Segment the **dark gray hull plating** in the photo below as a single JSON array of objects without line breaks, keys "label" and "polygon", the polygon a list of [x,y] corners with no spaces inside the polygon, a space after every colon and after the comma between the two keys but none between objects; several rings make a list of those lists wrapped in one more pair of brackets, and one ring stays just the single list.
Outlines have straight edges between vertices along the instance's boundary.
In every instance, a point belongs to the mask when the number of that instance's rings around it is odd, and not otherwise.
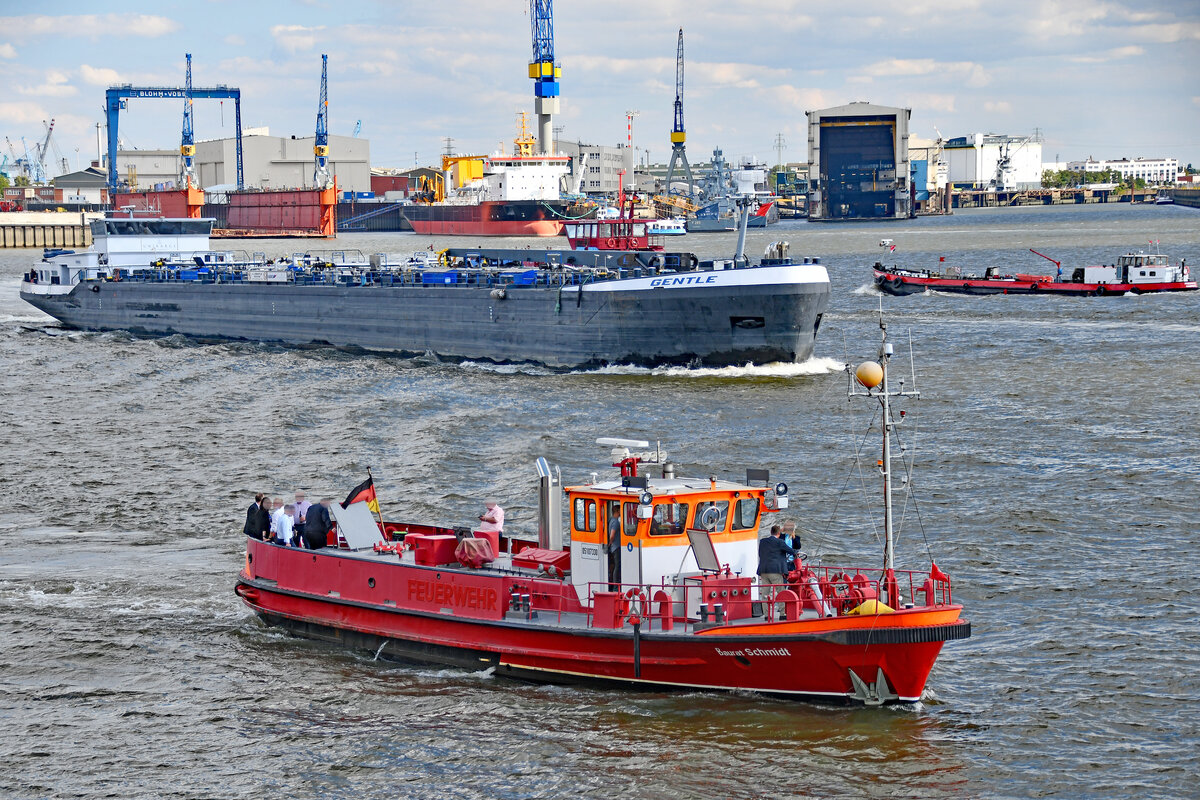
[{"label": "dark gray hull plating", "polygon": [[539,363],[558,368],[616,364],[656,365],[697,363],[711,366],[803,360],[812,355],[816,332],[830,296],[828,282],[660,289],[585,291],[539,287],[509,288],[502,298],[485,288],[453,286],[319,286],[288,284],[85,281],[66,294],[43,294],[22,290],[22,298],[69,326],[86,330],[126,330],[145,337],[181,334],[204,340],[250,340],[303,346],[324,345],[408,354],[432,353],[449,359]]}]

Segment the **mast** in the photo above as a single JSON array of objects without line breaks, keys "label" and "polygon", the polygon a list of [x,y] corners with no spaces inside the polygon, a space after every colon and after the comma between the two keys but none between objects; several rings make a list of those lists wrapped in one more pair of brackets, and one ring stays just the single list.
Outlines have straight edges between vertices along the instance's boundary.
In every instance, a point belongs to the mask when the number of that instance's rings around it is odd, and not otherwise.
[{"label": "mast", "polygon": [[880,402],[882,410],[882,449],[879,469],[883,487],[885,544],[883,565],[886,602],[896,608],[900,602],[898,584],[894,575],[895,561],[892,495],[893,479],[891,444],[891,437],[895,428],[902,424],[903,411],[899,422],[892,419],[891,400],[897,397],[908,397],[919,398],[919,391],[903,389],[903,378],[899,383],[900,389],[891,390],[888,378],[888,366],[893,353],[893,344],[887,340],[887,325],[880,314],[879,324],[881,332],[881,342],[878,355],[878,362],[863,362],[854,372],[854,377],[866,392],[855,391],[852,386],[848,395],[874,397]]},{"label": "mast", "polygon": [[[879,355],[879,361],[882,373],[882,380],[880,391],[883,418],[882,427],[883,432],[881,473],[883,485],[885,542],[884,559],[884,568],[890,579],[894,566],[894,539],[892,513],[892,488],[891,447],[890,442],[892,429],[888,375],[888,366],[893,350],[892,344],[887,341],[886,323],[881,319],[880,326],[882,337]],[[894,602],[889,591],[889,601]]]}]

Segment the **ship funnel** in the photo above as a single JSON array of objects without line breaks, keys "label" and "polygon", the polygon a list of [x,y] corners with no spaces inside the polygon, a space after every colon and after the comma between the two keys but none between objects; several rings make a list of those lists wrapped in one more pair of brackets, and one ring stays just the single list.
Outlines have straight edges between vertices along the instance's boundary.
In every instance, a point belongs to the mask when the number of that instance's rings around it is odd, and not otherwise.
[{"label": "ship funnel", "polygon": [[540,548],[560,551],[563,547],[562,515],[561,506],[561,475],[552,472],[545,458],[540,457],[535,461],[539,480],[538,495],[538,539]]}]

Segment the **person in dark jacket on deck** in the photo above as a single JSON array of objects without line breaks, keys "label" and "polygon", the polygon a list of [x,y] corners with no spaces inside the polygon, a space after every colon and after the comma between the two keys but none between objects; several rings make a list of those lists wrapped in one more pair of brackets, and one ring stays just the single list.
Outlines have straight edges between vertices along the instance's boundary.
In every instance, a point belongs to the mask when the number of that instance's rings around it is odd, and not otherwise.
[{"label": "person in dark jacket on deck", "polygon": [[327,535],[333,524],[329,509],[330,499],[323,499],[318,503],[311,505],[307,512],[303,535],[304,545],[309,549],[319,549],[325,547],[327,542]]},{"label": "person in dark jacket on deck", "polygon": [[269,511],[265,507],[266,499],[264,493],[256,493],[255,502],[248,508],[244,528],[244,534],[262,540],[269,538],[271,523]]},{"label": "person in dark jacket on deck", "polygon": [[769,535],[759,541],[759,563],[757,573],[761,585],[776,585],[785,583],[786,564],[788,555],[795,557],[795,550],[780,539],[781,529],[779,525],[773,525]]}]

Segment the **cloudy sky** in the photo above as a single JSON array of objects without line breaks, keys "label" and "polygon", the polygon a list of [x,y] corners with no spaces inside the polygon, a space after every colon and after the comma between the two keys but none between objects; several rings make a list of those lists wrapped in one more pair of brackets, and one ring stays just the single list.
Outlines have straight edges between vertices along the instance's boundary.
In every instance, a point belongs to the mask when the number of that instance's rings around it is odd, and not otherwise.
[{"label": "cloudy sky", "polygon": [[[685,30],[686,68],[685,113],[690,159],[702,162],[717,145],[729,156],[775,161],[775,136],[784,134],[786,160],[806,160],[805,111],[859,100],[911,108],[913,135],[954,137],[976,131],[1044,136],[1044,159],[1171,156],[1200,165],[1200,1],[1009,0],[804,2],[788,0],[559,0],[555,5],[556,55],[563,68],[562,137],[609,145],[625,140],[625,110],[637,110],[635,146],[648,149],[652,162],[669,158],[677,29]],[[458,152],[488,152],[513,136],[517,111],[532,110],[528,3],[517,0],[239,2],[232,0],[108,4],[64,2],[36,5],[0,0],[0,131],[20,149],[44,135],[43,120],[56,119],[54,139],[73,167],[95,158],[105,87],[116,82],[152,87],[183,85],[185,51],[193,54],[194,85],[241,87],[244,126],[268,126],[275,135],[310,135],[315,128],[321,53],[329,53],[330,132],[349,136],[360,119],[376,166],[406,166],[434,161],[450,135]],[[174,148],[180,143],[181,101],[133,100],[121,119],[121,138],[137,149]],[[229,102],[196,101],[196,139],[231,136],[234,118]]]}]

